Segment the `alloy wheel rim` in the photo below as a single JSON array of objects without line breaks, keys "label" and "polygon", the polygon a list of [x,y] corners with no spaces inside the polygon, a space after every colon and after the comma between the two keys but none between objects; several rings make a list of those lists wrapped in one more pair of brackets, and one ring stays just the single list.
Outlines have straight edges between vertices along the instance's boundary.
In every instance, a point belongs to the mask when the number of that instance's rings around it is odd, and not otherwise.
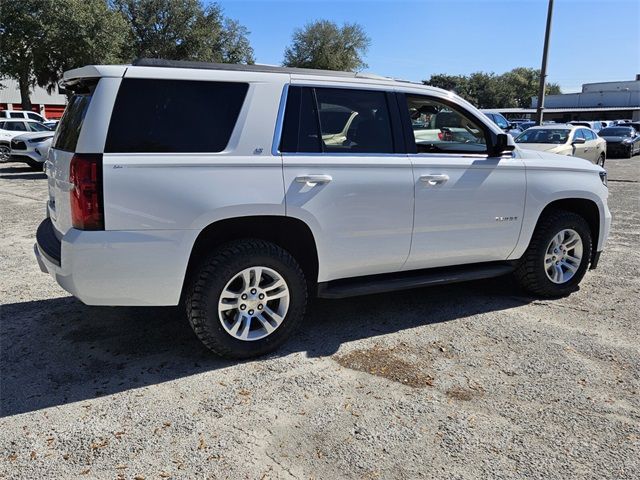
[{"label": "alloy wheel rim", "polygon": [[579,234],[574,229],[563,229],[552,238],[546,250],[544,261],[544,266],[547,277],[551,282],[558,284],[562,284],[566,283],[572,279],[581,265],[583,254],[583,243]]},{"label": "alloy wheel rim", "polygon": [[0,145],[0,158],[1,160],[5,160],[9,158],[10,154],[10,148],[4,145]]},{"label": "alloy wheel rim", "polygon": [[223,327],[233,338],[244,341],[256,341],[271,335],[282,323],[287,313],[290,301],[290,292],[287,284],[283,277],[276,271],[270,268],[262,266],[254,266],[245,269],[236,274],[225,286],[220,296],[218,304],[218,317]]}]

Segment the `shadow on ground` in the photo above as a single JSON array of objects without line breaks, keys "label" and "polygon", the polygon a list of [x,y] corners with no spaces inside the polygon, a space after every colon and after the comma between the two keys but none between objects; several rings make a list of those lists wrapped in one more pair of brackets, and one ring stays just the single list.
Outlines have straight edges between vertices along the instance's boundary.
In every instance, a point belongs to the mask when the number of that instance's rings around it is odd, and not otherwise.
[{"label": "shadow on ground", "polygon": [[13,163],[9,166],[4,166],[0,168],[0,178],[5,179],[15,179],[38,180],[47,179],[46,174],[41,171],[37,171],[32,169],[28,166],[15,166],[20,164]]},{"label": "shadow on ground", "polygon": [[[216,357],[202,346],[177,308],[88,307],[71,297],[3,305],[0,311],[0,377],[1,381],[0,416],[7,416],[110,394],[133,388],[159,383],[236,364]],[[274,357],[302,351],[311,357],[333,355],[343,343],[425,325],[454,320],[485,312],[502,310],[525,304],[530,300],[512,287],[508,277],[500,279],[339,300],[316,300],[312,305],[303,327]]]}]

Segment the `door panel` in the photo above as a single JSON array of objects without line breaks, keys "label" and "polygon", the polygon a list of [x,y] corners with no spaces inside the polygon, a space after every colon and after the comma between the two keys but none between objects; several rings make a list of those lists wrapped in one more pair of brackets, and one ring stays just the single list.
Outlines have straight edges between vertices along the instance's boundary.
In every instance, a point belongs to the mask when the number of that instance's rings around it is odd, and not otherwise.
[{"label": "door panel", "polygon": [[[328,154],[320,155],[285,155],[283,157],[286,194],[286,215],[302,219],[313,231],[320,259],[319,282],[341,278],[398,271],[407,259],[410,247],[413,216],[413,177],[410,163],[406,155],[341,156]],[[304,180],[313,175],[327,176],[319,182]]]},{"label": "door panel", "polygon": [[406,119],[405,129],[408,137],[415,142],[415,153],[409,155],[414,171],[415,206],[414,229],[410,256],[403,269],[410,270],[506,259],[517,244],[524,209],[525,187],[525,172],[523,162],[514,156],[488,157],[488,146],[496,129],[482,116],[447,98],[428,95],[408,94],[399,98],[400,107]]},{"label": "door panel", "polygon": [[[501,260],[506,259],[517,243],[524,209],[525,187],[525,170],[520,159],[508,157],[499,158],[426,155],[411,155],[415,173],[415,215],[413,239],[410,257],[405,266],[406,270],[470,263]],[[441,176],[441,182],[430,181],[426,176]]]}]

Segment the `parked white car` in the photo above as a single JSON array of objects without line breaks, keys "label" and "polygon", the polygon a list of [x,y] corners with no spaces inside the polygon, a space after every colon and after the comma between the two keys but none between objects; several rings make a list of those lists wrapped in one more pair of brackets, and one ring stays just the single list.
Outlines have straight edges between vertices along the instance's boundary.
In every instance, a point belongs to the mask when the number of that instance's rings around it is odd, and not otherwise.
[{"label": "parked white car", "polygon": [[32,120],[26,120],[12,119],[8,120],[0,119],[0,161],[6,161],[9,159],[11,152],[10,140],[16,136],[24,134],[28,132],[51,132],[51,130],[39,122]]},{"label": "parked white car", "polygon": [[16,136],[11,141],[11,161],[27,163],[31,168],[38,170],[42,170],[50,148],[55,131],[47,131],[45,132],[32,132]]},{"label": "parked white car", "polygon": [[516,137],[515,141],[521,148],[583,158],[604,167],[606,159],[606,141],[594,131],[585,127],[568,124],[554,124],[531,127]]},{"label": "parked white car", "polygon": [[36,112],[19,110],[0,110],[0,119],[6,118],[13,119],[24,119],[33,120],[42,123],[48,121],[45,117]]},{"label": "parked white car", "polygon": [[[289,337],[303,317],[310,296],[334,298],[513,274],[527,291],[546,298],[574,292],[589,267],[595,269],[611,228],[605,170],[581,159],[521,149],[474,106],[445,90],[362,74],[268,67],[143,60],[128,66],[89,66],[64,73],[65,88],[75,92],[56,132],[47,163],[49,187],[48,216],[37,229],[36,257],[42,270],[52,275],[62,287],[88,305],[183,305],[195,333],[213,351],[226,357],[245,358],[273,351]],[[413,125],[411,112],[424,112],[421,123]]]}]

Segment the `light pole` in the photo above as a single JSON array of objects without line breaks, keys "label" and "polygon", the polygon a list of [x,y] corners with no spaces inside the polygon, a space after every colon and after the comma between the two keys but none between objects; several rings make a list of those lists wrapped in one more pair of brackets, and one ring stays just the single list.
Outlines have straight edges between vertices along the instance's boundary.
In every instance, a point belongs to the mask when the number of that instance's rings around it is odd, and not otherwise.
[{"label": "light pole", "polygon": [[551,29],[554,0],[549,0],[545,36],[543,53],[540,77],[539,92],[537,100],[536,125],[541,125],[543,120],[543,115],[545,95],[547,60],[549,44]]}]

